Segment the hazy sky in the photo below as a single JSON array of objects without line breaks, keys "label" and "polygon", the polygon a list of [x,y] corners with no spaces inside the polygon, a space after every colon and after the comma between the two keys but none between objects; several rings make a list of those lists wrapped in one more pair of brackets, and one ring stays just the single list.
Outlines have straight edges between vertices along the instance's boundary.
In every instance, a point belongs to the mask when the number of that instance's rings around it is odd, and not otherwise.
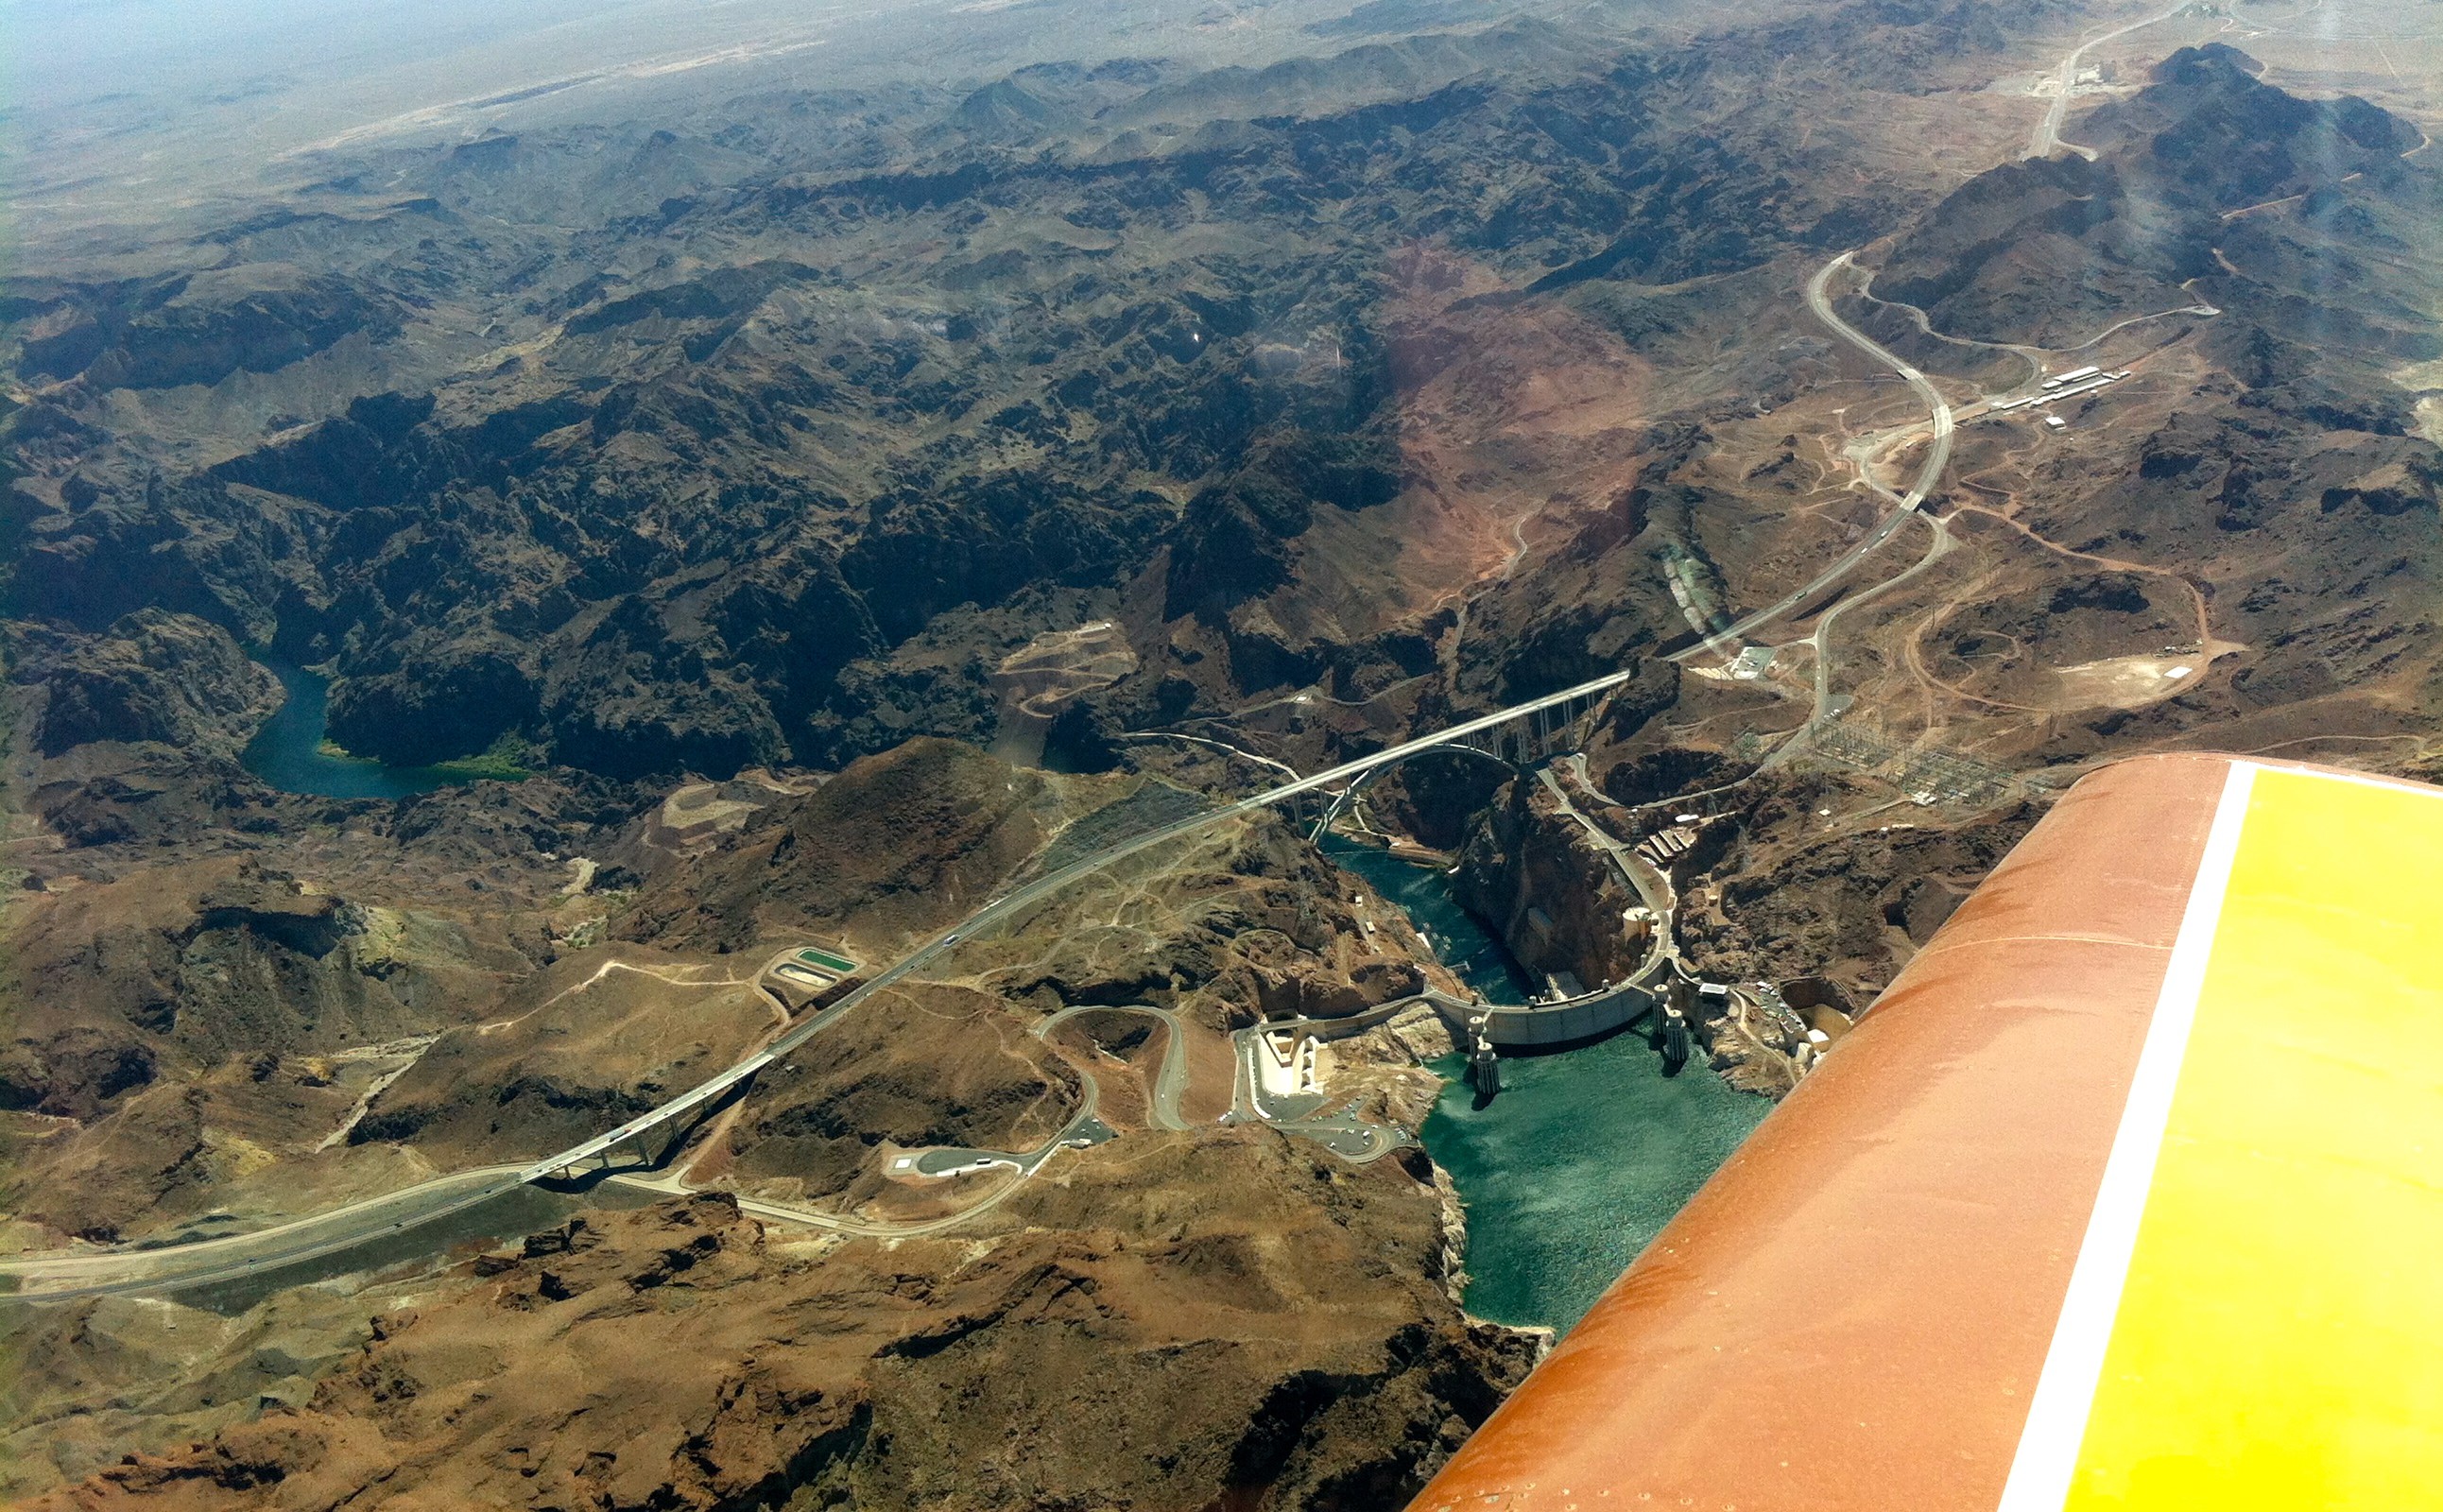
[{"label": "hazy sky", "polygon": [[300,151],[394,135],[445,139],[480,131],[501,115],[495,96],[528,93],[582,111],[608,82],[641,86],[735,72],[718,65],[757,59],[819,67],[859,23],[927,5],[928,0],[0,0],[0,53],[9,63],[7,130],[0,132],[0,163],[21,225],[86,212],[112,220],[141,212],[149,196],[185,197],[270,173]]},{"label": "hazy sky", "polygon": [[185,91],[276,79],[298,72],[367,71],[432,59],[473,45],[590,16],[604,18],[657,0],[0,0],[0,23],[19,59],[20,74],[12,104],[50,106],[116,92]]}]

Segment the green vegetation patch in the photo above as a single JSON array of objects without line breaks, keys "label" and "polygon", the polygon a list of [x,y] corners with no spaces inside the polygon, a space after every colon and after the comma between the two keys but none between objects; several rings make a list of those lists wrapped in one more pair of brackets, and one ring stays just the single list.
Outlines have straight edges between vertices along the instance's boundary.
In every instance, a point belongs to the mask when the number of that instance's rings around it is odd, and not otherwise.
[{"label": "green vegetation patch", "polygon": [[537,757],[533,746],[514,733],[504,732],[485,752],[434,764],[433,770],[471,780],[523,781],[535,775]]},{"label": "green vegetation patch", "polygon": [[387,764],[351,752],[327,736],[318,744],[318,753],[323,757],[374,768],[407,771],[421,770],[461,782],[487,780],[520,782],[536,775],[538,757],[534,746],[513,732],[502,734],[486,751],[433,764],[422,768],[390,767]]}]

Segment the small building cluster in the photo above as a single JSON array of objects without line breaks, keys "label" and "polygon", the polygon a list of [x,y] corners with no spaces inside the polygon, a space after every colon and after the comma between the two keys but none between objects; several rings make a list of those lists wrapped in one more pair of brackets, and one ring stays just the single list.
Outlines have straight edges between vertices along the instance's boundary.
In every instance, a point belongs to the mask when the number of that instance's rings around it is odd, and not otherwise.
[{"label": "small building cluster", "polygon": [[[2041,378],[2037,393],[2012,399],[1993,402],[1989,407],[1989,413],[2005,413],[2043,406],[2094,393],[2131,376],[2129,370],[2106,371],[2097,365],[2089,364]],[[2048,430],[2058,431],[2066,429],[2068,422],[2058,415],[2048,413],[2043,419]]]}]

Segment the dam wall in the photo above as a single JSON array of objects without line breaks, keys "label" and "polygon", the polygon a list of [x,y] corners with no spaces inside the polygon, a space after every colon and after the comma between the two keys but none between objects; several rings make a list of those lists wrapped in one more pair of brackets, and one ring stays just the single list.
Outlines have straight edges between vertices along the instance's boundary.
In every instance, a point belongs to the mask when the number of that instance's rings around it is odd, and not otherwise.
[{"label": "dam wall", "polygon": [[1499,1048],[1526,1050],[1549,1048],[1594,1039],[1631,1024],[1653,1009],[1658,995],[1634,982],[1567,999],[1532,1005],[1487,1005],[1435,991],[1389,1002],[1346,1016],[1271,1021],[1262,1025],[1268,1031],[1289,1030],[1325,1042],[1365,1032],[1420,1005],[1434,1009],[1451,1029],[1455,1043],[1466,1044],[1472,1021],[1485,1020],[1484,1037]]},{"label": "dam wall", "polygon": [[1484,1034],[1497,1046],[1507,1049],[1544,1048],[1581,1042],[1610,1033],[1637,1021],[1654,1008],[1655,995],[1633,983],[1552,1003],[1517,1005],[1457,1005],[1442,1009],[1446,1018],[1457,1012],[1463,1028],[1466,1017],[1480,1016],[1486,1021]]}]

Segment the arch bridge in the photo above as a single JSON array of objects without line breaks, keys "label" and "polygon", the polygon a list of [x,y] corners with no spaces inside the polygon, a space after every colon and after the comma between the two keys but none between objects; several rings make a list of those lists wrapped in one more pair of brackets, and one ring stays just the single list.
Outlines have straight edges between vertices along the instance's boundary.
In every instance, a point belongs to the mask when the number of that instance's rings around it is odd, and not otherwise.
[{"label": "arch bridge", "polygon": [[1439,737],[1425,737],[1361,761],[1343,785],[1334,790],[1308,789],[1321,804],[1309,835],[1318,841],[1358,800],[1363,790],[1385,773],[1425,756],[1446,754],[1495,764],[1513,775],[1523,773],[1552,757],[1579,750],[1610,685],[1593,690],[1574,690],[1554,701],[1534,703],[1494,722],[1477,721],[1457,727]]}]

